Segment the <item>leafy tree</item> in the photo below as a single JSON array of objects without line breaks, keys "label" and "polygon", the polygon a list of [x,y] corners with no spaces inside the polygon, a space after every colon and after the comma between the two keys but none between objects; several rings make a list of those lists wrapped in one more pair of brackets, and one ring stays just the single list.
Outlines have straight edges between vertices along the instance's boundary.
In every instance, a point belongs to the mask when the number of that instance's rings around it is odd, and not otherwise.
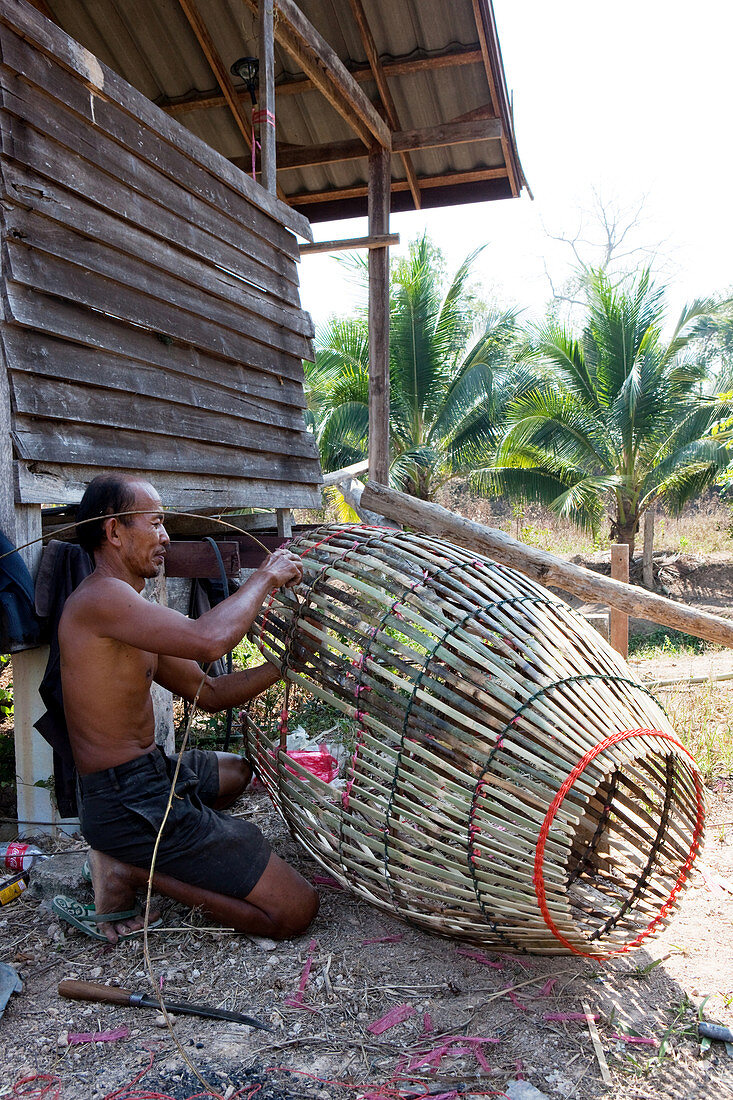
[{"label": "leafy tree", "polygon": [[664,290],[653,284],[648,270],[615,284],[602,270],[591,271],[587,290],[587,317],[582,332],[576,334],[552,319],[530,333],[535,365],[535,381],[508,409],[509,428],[499,450],[495,469],[484,474],[491,485],[518,497],[547,503],[557,514],[571,519],[596,532],[607,507],[611,512],[611,539],[633,545],[642,513],[658,500],[675,512],[711,484],[730,459],[723,434],[715,435],[715,426],[732,412],[733,393],[706,394],[707,366],[693,355],[697,321],[719,309],[710,301],[697,301],[685,308],[670,338],[664,338]]},{"label": "leafy tree", "polygon": [[[502,432],[497,428],[506,397],[505,379],[509,371],[516,330],[514,314],[492,312],[477,327],[477,304],[470,288],[471,267],[480,249],[469,255],[443,293],[442,256],[425,236],[411,243],[408,256],[392,266],[390,308],[390,479],[393,486],[423,499],[433,499],[439,488],[454,477],[471,475],[478,460],[485,463],[487,450],[497,444]],[[368,456],[368,317],[363,309],[351,318],[332,320],[316,334],[316,363],[306,368],[310,413],[325,470],[339,469]]]}]

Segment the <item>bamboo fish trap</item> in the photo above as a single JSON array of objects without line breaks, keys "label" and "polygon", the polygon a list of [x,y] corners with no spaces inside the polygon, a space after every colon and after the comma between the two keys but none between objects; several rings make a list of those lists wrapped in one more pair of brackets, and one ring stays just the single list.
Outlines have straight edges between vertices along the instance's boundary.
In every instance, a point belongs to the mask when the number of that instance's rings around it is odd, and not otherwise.
[{"label": "bamboo fish trap", "polygon": [[705,800],[698,768],[676,737],[659,704],[593,628],[564,602],[521,574],[437,538],[372,527],[336,525],[299,537],[290,547],[303,558],[304,576],[299,590],[275,592],[253,627],[253,637],[291,681],[350,720],[353,738],[341,787],[317,778],[286,752],[288,692],[278,734],[268,737],[248,721],[246,739],[262,781],[296,838],[337,880],[373,904],[427,931],[480,943],[501,951],[606,956],[633,948],[662,924],[675,906],[701,844]]}]

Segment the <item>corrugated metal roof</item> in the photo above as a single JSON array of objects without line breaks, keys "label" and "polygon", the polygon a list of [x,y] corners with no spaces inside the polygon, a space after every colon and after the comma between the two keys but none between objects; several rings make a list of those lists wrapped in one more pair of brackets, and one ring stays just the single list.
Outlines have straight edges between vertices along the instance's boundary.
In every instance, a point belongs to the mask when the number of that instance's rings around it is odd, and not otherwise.
[{"label": "corrugated metal roof", "polygon": [[[492,96],[481,49],[481,30],[497,95],[493,111],[502,120],[505,140],[483,140],[414,150],[409,153],[425,207],[517,194],[524,183],[514,141],[509,106],[490,0],[361,0],[394,101],[400,131],[422,130],[449,123],[481,108],[491,108]],[[174,113],[178,120],[223,155],[247,168],[251,155],[217,84],[216,78],[178,0],[44,0],[53,17],[72,36],[152,100]],[[303,72],[279,44],[276,48],[277,145],[302,149],[353,141],[356,136],[347,122],[318,90],[302,90]],[[314,221],[366,212],[367,149],[361,158],[278,170],[278,182],[287,199]],[[368,67],[367,52],[348,0],[300,0],[299,8],[357,78],[372,103],[381,106],[376,82],[363,73]],[[215,47],[227,69],[237,57],[258,53],[257,19],[245,0],[197,0],[197,7]],[[393,210],[413,207],[402,156],[392,155]],[[470,64],[445,64],[446,55],[470,51]],[[416,67],[410,64],[432,58],[431,67]],[[207,97],[207,104],[196,109],[197,99]],[[299,81],[296,95],[287,85]],[[243,101],[248,110],[249,98],[242,89]]]}]

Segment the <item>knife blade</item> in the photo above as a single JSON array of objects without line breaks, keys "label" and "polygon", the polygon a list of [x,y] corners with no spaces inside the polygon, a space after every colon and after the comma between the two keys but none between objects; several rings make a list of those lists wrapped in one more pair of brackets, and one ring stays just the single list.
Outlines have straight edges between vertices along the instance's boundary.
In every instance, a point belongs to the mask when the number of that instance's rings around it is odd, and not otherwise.
[{"label": "knife blade", "polygon": [[[160,1012],[161,1005],[157,998],[134,992],[119,987],[100,985],[95,983],[73,980],[65,980],[58,984],[59,995],[69,999],[84,1000],[128,1006],[150,1008]],[[239,1013],[206,1005],[201,1005],[190,1003],[175,1003],[164,1000],[166,1011],[180,1015],[191,1015],[239,1023],[270,1032],[275,1029],[258,1019]]]}]

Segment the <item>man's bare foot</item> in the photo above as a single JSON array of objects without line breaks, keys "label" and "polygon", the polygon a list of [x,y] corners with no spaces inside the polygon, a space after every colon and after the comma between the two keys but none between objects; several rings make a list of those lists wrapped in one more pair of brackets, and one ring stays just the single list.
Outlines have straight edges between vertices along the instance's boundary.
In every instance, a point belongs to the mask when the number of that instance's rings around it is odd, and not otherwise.
[{"label": "man's bare foot", "polygon": [[[103,914],[107,914],[136,909],[136,887],[143,885],[147,876],[144,871],[120,861],[104,853],[90,849],[88,859],[92,876],[95,901],[95,912]],[[144,925],[144,914],[140,914],[114,923],[102,922],[98,924],[99,929],[113,945],[117,943],[119,936],[142,929]],[[150,921],[157,920],[160,913],[151,911]]]}]

